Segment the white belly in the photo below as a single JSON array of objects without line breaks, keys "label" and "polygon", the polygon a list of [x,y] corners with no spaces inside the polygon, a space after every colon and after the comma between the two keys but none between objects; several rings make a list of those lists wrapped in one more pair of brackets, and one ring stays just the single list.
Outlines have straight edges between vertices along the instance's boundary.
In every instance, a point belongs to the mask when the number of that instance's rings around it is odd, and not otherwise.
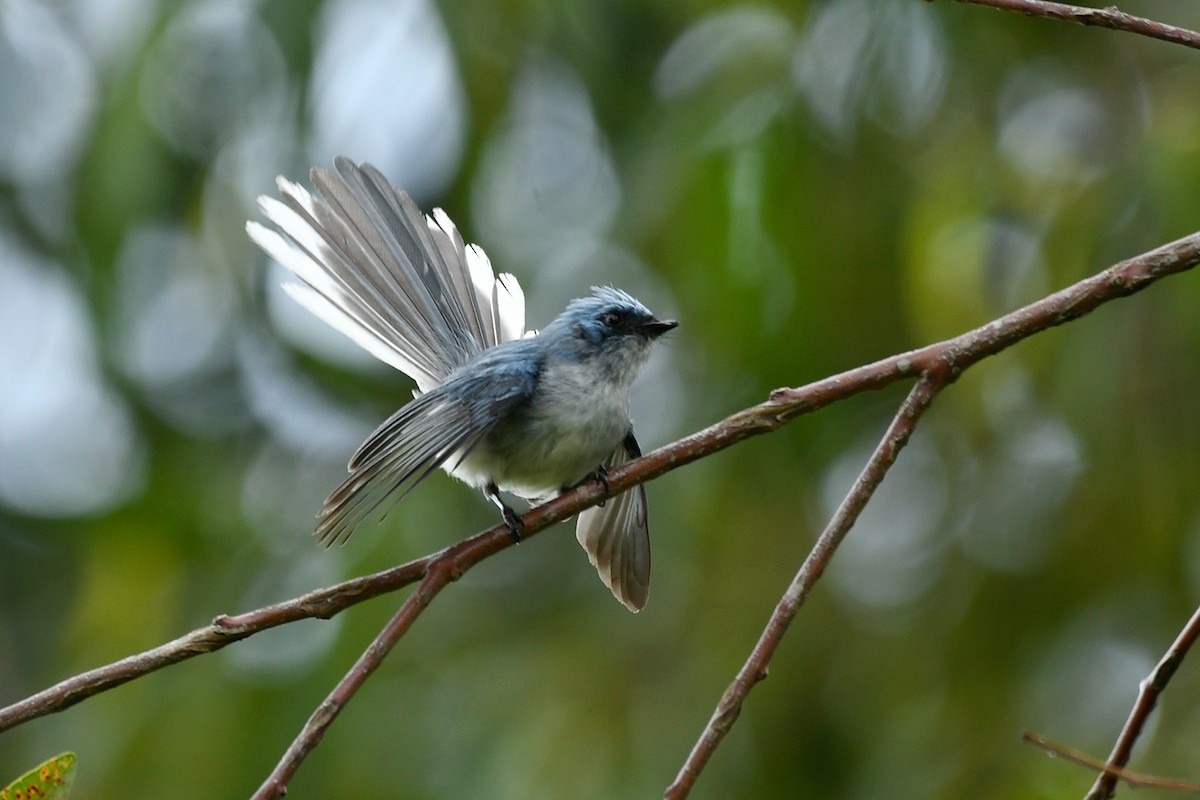
[{"label": "white belly", "polygon": [[488,437],[456,466],[457,456],[447,460],[446,465],[453,476],[480,488],[491,481],[503,490],[527,498],[550,496],[578,482],[608,459],[622,441],[630,426],[628,386],[614,386],[603,381],[594,381],[586,371],[564,369],[541,381],[533,399],[499,422]]}]

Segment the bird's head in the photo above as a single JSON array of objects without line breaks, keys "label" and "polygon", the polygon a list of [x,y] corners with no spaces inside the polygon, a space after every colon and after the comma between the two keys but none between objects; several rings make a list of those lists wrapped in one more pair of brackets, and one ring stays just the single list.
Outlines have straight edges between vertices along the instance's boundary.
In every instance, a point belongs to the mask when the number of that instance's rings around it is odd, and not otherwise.
[{"label": "bird's head", "polygon": [[579,362],[595,359],[596,364],[612,372],[612,378],[631,382],[644,364],[654,341],[679,325],[675,320],[660,320],[643,304],[625,292],[611,287],[593,287],[591,296],[574,300],[540,335],[550,338],[555,349],[562,348],[564,354]]}]

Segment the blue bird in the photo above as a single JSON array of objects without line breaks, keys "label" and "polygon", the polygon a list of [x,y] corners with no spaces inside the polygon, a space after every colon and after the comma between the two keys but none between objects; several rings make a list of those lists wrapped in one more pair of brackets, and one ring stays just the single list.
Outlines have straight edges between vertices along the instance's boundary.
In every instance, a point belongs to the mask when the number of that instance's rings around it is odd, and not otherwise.
[{"label": "blue bird", "polygon": [[[277,183],[282,199],[259,197],[260,209],[279,230],[248,221],[248,235],[301,281],[284,286],[297,301],[378,358],[413,378],[417,386],[413,399],[380,425],[350,458],[347,478],[332,492],[318,514],[317,535],[328,544],[344,540],[374,510],[403,498],[438,467],[483,492],[499,507],[514,536],[519,538],[520,518],[500,497],[501,490],[531,500],[545,499],[590,479],[604,480],[605,469],[641,455],[630,418],[630,387],[643,369],[655,340],[679,323],[657,319],[642,303],[616,288],[594,286],[590,296],[575,300],[538,334],[524,331],[524,295],[512,274],[495,275],[483,249],[465,242],[441,208],[428,216],[372,166],[337,157],[334,171],[317,167],[309,174],[320,198],[280,176]],[[650,548],[645,489],[640,485],[580,514],[576,536],[605,583],[624,606],[637,613],[648,601]]]}]

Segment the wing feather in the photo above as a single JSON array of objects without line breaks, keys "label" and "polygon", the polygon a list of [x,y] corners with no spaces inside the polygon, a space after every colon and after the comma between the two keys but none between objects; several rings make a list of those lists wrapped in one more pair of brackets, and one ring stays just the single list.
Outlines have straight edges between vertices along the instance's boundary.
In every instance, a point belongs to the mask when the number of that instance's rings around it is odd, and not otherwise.
[{"label": "wing feather", "polygon": [[488,369],[484,368],[454,379],[416,398],[396,412],[370,435],[348,463],[349,475],[330,495],[318,514],[317,534],[321,541],[330,544],[345,540],[361,522],[386,503],[390,505],[402,499],[434,471],[457,453],[464,454],[476,447],[500,420],[532,395],[535,385],[534,370],[530,369]]}]

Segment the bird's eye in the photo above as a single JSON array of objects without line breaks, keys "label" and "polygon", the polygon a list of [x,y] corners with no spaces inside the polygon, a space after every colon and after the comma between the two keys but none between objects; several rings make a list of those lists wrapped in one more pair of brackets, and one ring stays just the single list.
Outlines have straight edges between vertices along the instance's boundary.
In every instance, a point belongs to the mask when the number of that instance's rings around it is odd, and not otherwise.
[{"label": "bird's eye", "polygon": [[604,325],[611,328],[616,326],[621,322],[621,317],[618,313],[609,311],[602,315],[600,319]]}]

